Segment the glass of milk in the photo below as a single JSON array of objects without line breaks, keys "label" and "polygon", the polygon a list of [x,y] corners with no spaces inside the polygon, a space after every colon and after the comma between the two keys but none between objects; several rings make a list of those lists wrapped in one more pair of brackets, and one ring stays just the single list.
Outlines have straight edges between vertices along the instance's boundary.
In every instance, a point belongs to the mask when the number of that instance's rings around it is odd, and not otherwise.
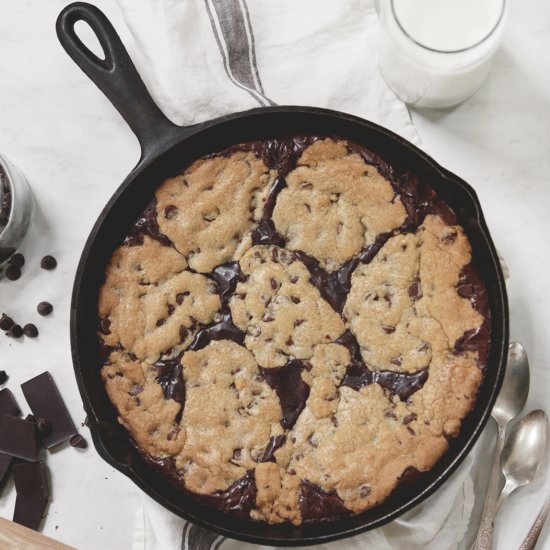
[{"label": "glass of milk", "polygon": [[479,88],[487,75],[494,55],[501,41],[506,12],[506,0],[380,0],[380,21],[381,25],[378,54],[380,70],[387,83],[402,100],[413,106],[438,109],[452,106],[463,102]]}]

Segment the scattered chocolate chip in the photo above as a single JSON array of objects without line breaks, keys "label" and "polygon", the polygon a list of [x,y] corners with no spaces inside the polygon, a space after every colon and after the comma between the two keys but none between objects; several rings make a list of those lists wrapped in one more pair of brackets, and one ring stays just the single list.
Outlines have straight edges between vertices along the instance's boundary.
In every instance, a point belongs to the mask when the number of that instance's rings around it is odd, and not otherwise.
[{"label": "scattered chocolate chip", "polygon": [[54,269],[57,265],[57,261],[54,257],[50,255],[45,255],[42,259],[40,264],[41,268],[46,270],[50,270]]},{"label": "scattered chocolate chip", "polygon": [[24,256],[20,253],[16,253],[9,259],[8,263],[16,266],[20,268],[25,264],[25,260]]},{"label": "scattered chocolate chip", "polygon": [[20,338],[23,334],[23,330],[21,326],[16,324],[14,324],[10,329],[8,333],[9,336],[15,338]]},{"label": "scattered chocolate chip", "polygon": [[20,268],[16,265],[11,264],[6,268],[5,273],[6,278],[12,281],[14,281],[20,278],[21,274],[21,272]]},{"label": "scattered chocolate chip", "polygon": [[87,447],[87,443],[86,441],[81,434],[78,434],[71,437],[70,441],[70,445],[74,447],[83,449]]},{"label": "scattered chocolate chip", "polygon": [[30,324],[26,324],[23,328],[23,332],[25,336],[32,338],[36,337],[39,333],[37,328],[34,324],[28,323]]},{"label": "scattered chocolate chip", "polygon": [[0,329],[6,331],[8,330],[15,324],[12,318],[2,313],[2,317],[0,319]]},{"label": "scattered chocolate chip", "polygon": [[0,385],[4,384],[7,381],[8,377],[8,376],[5,371],[1,370],[0,371]]},{"label": "scattered chocolate chip", "polygon": [[53,310],[53,306],[48,302],[44,301],[39,303],[37,307],[37,311],[40,315],[45,316],[49,315]]},{"label": "scattered chocolate chip", "polygon": [[41,437],[46,437],[52,434],[52,428],[51,424],[48,420],[41,418],[40,418],[36,420],[36,427]]}]

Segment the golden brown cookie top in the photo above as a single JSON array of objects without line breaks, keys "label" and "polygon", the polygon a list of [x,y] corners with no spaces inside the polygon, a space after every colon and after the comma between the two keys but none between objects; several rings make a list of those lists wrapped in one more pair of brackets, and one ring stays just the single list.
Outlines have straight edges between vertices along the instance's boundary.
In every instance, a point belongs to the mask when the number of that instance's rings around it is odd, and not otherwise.
[{"label": "golden brown cookie top", "polygon": [[218,155],[202,158],[159,186],[147,211],[148,233],[139,222],[112,256],[99,297],[99,337],[108,358],[100,371],[108,394],[138,448],[196,498],[228,514],[271,523],[324,521],[359,512],[380,504],[393,492],[405,470],[429,471],[448,448],[448,438],[458,435],[462,420],[474,406],[488,344],[490,322],[483,283],[476,270],[468,237],[453,213],[425,184],[403,173],[392,176],[379,156],[337,138],[296,138],[240,145]]}]

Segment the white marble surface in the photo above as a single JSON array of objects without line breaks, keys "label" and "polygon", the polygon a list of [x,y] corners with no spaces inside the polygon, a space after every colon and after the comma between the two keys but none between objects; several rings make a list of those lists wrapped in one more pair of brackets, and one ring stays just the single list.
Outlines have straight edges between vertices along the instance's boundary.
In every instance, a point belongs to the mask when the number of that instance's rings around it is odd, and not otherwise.
[{"label": "white marble surface", "polygon": [[[52,372],[78,425],[85,418],[72,372],[68,331],[70,294],[74,273],[84,241],[103,205],[140,156],[137,142],[114,109],[65,54],[55,37],[54,22],[66,0],[0,0],[0,150],[25,171],[37,198],[38,212],[33,229],[22,250],[27,259],[23,277],[17,282],[0,281],[0,310],[7,310],[22,322],[35,322],[41,331],[38,339],[19,342],[0,336],[0,366],[10,374],[9,386],[24,407],[19,383],[47,369]],[[488,80],[475,96],[451,112],[413,112],[413,118],[427,151],[442,164],[473,184],[480,197],[493,238],[508,262],[512,275],[509,284],[512,338],[522,341],[531,355],[532,387],[526,410],[548,407],[550,382],[550,339],[547,332],[550,325],[550,214],[550,61],[547,54],[550,44],[550,3],[534,0],[528,6],[511,0],[511,14],[503,46]],[[84,452],[69,447],[57,450],[46,457],[52,473],[52,500],[42,532],[81,549],[123,550],[131,548],[133,517],[139,501],[139,492],[129,480],[105,464],[91,447]],[[542,474],[532,485],[512,496],[497,524],[497,549],[516,549],[550,486],[550,477]],[[0,515],[11,519],[14,497],[13,487],[9,484],[0,495]],[[59,259],[59,267],[51,273],[38,268],[41,256],[50,252]],[[56,310],[50,318],[39,318],[34,309],[40,300],[52,301]],[[116,21],[116,9],[111,1],[103,0],[94,2]],[[550,528],[546,528],[538,548],[550,548]],[[482,443],[489,449],[493,430],[489,427]],[[476,489],[482,494],[486,483],[480,479]]]}]

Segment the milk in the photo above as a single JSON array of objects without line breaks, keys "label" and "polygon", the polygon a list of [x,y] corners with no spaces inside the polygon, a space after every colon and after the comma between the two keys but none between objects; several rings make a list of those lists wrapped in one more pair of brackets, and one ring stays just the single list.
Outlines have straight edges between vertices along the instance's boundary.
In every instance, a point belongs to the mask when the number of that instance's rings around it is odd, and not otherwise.
[{"label": "milk", "polygon": [[506,0],[381,0],[381,27],[379,49],[379,63],[382,74],[388,84],[400,98],[410,104],[422,107],[442,108],[457,104],[465,100],[477,90],[487,75],[494,55],[501,41]]}]

